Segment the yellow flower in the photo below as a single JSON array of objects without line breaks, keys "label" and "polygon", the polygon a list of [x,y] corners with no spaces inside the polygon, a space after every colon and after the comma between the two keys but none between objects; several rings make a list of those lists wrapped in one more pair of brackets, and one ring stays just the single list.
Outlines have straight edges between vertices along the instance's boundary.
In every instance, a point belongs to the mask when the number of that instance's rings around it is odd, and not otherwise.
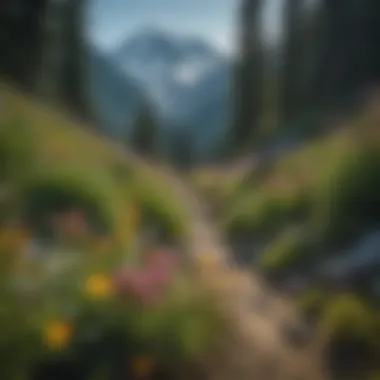
[{"label": "yellow flower", "polygon": [[85,284],[85,290],[86,294],[93,298],[98,299],[104,299],[110,296],[112,292],[112,286],[111,282],[107,276],[100,274],[91,275],[87,280]]},{"label": "yellow flower", "polygon": [[141,356],[134,359],[132,363],[132,371],[135,376],[139,378],[147,378],[148,376],[152,374],[154,367],[154,363],[152,359],[148,357]]},{"label": "yellow flower", "polygon": [[44,339],[46,346],[53,350],[61,350],[67,347],[70,340],[72,336],[72,326],[66,322],[62,321],[56,321],[47,325],[47,326],[44,332]]}]

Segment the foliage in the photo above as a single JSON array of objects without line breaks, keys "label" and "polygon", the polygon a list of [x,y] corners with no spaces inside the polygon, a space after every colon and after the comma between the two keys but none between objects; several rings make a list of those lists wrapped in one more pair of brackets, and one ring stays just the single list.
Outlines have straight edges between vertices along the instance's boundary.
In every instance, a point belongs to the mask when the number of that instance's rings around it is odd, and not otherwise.
[{"label": "foliage", "polygon": [[308,252],[305,240],[303,236],[303,231],[297,230],[289,230],[281,234],[278,238],[261,256],[259,265],[267,272],[294,269],[308,259]]},{"label": "foliage", "polygon": [[[174,260],[161,258],[174,256],[166,252],[140,252],[133,243],[138,238],[144,240],[142,228],[147,219],[153,226],[163,229],[168,236],[177,239],[187,232],[189,220],[174,192],[153,169],[128,159],[122,152],[98,138],[78,128],[55,112],[35,104],[11,91],[5,91],[4,100],[6,104],[4,118],[1,122],[0,152],[15,164],[7,174],[7,184],[11,185],[11,202],[7,202],[8,211],[0,227],[0,290],[2,301],[0,312],[0,324],[4,333],[0,341],[2,375],[9,380],[26,378],[35,372],[38,379],[55,378],[58,372],[76,374],[82,379],[98,376],[108,378],[123,368],[119,378],[153,374],[157,371],[171,374],[199,357],[213,340],[219,328],[219,317],[207,295],[201,292],[191,276]],[[23,133],[19,139],[20,129],[15,129],[13,121],[18,113],[22,114]]]},{"label": "foliage", "polygon": [[365,229],[379,223],[380,199],[378,189],[380,185],[380,152],[378,148],[372,149],[368,149],[364,146],[359,148],[348,156],[344,157],[332,168],[331,172],[319,187],[315,197],[315,203],[313,214],[313,225],[319,238],[328,243],[331,243],[351,240],[358,236]]},{"label": "foliage", "polygon": [[[110,373],[117,366],[142,355],[149,358],[157,366],[181,365],[198,357],[213,339],[219,321],[209,301],[195,291],[190,278],[174,263],[171,254],[163,252],[150,253],[150,262],[143,263],[136,257],[134,266],[125,267],[125,257],[139,253],[122,250],[107,250],[100,255],[90,250],[76,249],[65,250],[63,245],[56,244],[47,257],[25,255],[25,249],[1,249],[1,290],[2,303],[0,322],[4,332],[0,345],[0,351],[6,353],[1,372],[7,374],[6,378],[12,380],[48,365],[50,360],[61,360],[75,359],[76,365],[85,370],[87,377],[97,371],[106,369]],[[86,246],[91,247],[91,240],[95,238],[90,236]],[[25,240],[24,248],[28,246]]]},{"label": "foliage", "polygon": [[320,321],[321,328],[333,335],[339,337],[345,337],[358,338],[365,341],[377,343],[379,335],[378,334],[377,328],[378,321],[375,313],[371,306],[354,294],[340,294],[334,297],[331,297],[329,302],[325,305],[325,310]]},{"label": "foliage", "polygon": [[269,191],[263,187],[262,191],[258,191],[252,195],[243,197],[238,201],[237,205],[233,205],[222,223],[227,227],[231,235],[238,234],[254,234],[260,237],[272,238],[286,222],[293,220],[296,223],[303,213],[308,201],[304,193],[293,193],[277,192],[273,190]]},{"label": "foliage", "polygon": [[44,190],[55,197],[60,189],[76,203],[87,204],[92,210],[97,209],[103,225],[120,230],[119,225],[129,223],[128,218],[119,216],[128,208],[138,209],[138,213],[148,212],[155,215],[153,224],[163,226],[170,236],[177,237],[188,229],[189,219],[183,206],[174,192],[153,168],[142,167],[139,162],[133,162],[124,155],[121,146],[115,146],[88,132],[81,125],[75,124],[55,110],[45,107],[22,96],[11,88],[2,88],[3,112],[0,124],[0,136],[6,136],[6,140],[0,139],[0,153],[3,145],[12,157],[12,161],[20,163],[12,169],[12,175],[19,178],[14,194],[17,198],[12,206],[15,214],[17,208],[23,207],[35,197],[36,189],[42,198]]},{"label": "foliage", "polygon": [[311,288],[307,292],[300,295],[297,300],[297,305],[305,315],[316,316],[321,315],[325,309],[327,303],[329,299],[328,295],[324,290],[317,288]]},{"label": "foliage", "polygon": [[117,212],[121,205],[121,198],[120,189],[113,185],[107,176],[103,176],[98,172],[85,171],[80,168],[54,166],[53,168],[32,172],[25,181],[22,190],[22,198],[24,202],[27,217],[34,225],[38,225],[47,214],[70,209],[80,209],[87,212],[89,216],[98,227],[109,232],[113,229]]},{"label": "foliage", "polygon": [[132,148],[136,150],[136,152],[149,156],[153,156],[156,152],[157,146],[157,122],[151,105],[148,103],[142,106],[134,125],[132,135],[129,143]]},{"label": "foliage", "polygon": [[[234,201],[226,205],[222,215],[222,226],[233,238],[241,235],[254,237],[265,244],[272,240],[281,241],[289,226],[302,225],[308,246],[314,247],[314,251],[322,257],[324,253],[337,248],[341,245],[349,245],[364,232],[370,228],[376,228],[379,223],[379,200],[378,196],[380,165],[380,148],[378,136],[371,134],[370,144],[359,136],[367,135],[362,128],[359,135],[352,127],[344,130],[332,133],[328,136],[287,154],[277,161],[261,182],[246,187]],[[287,261],[288,250],[277,250],[284,255],[283,262]],[[310,263],[318,256],[308,255]],[[363,125],[358,121],[358,128]]]},{"label": "foliage", "polygon": [[170,192],[162,190],[155,191],[148,185],[152,181],[148,181],[136,185],[132,191],[139,199],[142,212],[144,216],[144,221],[148,224],[156,226],[162,235],[171,239],[177,240],[184,235],[187,231],[188,226],[179,207],[175,207],[172,202],[172,198],[169,196]]},{"label": "foliage", "polygon": [[6,123],[0,125],[0,181],[9,179],[21,170],[26,170],[31,168],[33,163],[33,147],[35,147],[35,141],[33,141],[33,137],[24,124],[19,120],[11,119],[6,121]]}]

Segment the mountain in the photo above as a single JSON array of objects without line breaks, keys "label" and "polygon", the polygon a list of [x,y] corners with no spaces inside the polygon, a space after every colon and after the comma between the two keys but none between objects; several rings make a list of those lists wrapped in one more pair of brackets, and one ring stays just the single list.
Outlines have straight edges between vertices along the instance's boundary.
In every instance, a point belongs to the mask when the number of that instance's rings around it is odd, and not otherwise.
[{"label": "mountain", "polygon": [[111,59],[127,77],[132,78],[143,88],[156,105],[159,115],[169,125],[186,125],[191,130],[195,145],[200,155],[204,155],[210,151],[210,147],[227,126],[228,118],[228,104],[230,63],[228,59],[207,43],[199,39],[179,37],[159,29],[151,28],[137,33],[118,46],[110,55]]},{"label": "mountain", "polygon": [[119,68],[106,53],[101,52],[94,47],[89,48],[89,63],[90,89],[93,106],[97,117],[102,127],[111,133],[119,137],[124,137],[127,132],[127,125],[131,124],[145,96],[138,83]]}]

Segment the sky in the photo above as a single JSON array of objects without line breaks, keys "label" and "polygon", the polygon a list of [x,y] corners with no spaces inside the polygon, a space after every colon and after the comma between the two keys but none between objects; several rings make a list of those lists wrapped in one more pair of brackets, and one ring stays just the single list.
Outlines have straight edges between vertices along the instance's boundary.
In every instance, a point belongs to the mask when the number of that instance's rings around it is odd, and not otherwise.
[{"label": "sky", "polygon": [[[90,0],[88,31],[91,40],[102,49],[108,50],[117,45],[134,33],[147,27],[158,27],[182,35],[194,37],[200,37],[208,41],[222,51],[229,53],[233,52],[235,33],[235,23],[237,12],[238,0]],[[280,0],[267,0],[267,6],[265,12],[266,32],[274,37],[279,31]]]}]

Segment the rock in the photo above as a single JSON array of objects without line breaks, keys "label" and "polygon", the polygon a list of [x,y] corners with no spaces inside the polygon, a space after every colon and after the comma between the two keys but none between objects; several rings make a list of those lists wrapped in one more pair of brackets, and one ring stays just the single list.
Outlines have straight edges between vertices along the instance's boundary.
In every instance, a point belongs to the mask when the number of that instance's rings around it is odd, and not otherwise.
[{"label": "rock", "polygon": [[310,326],[305,322],[301,321],[291,322],[286,324],[282,326],[281,331],[282,335],[287,342],[294,347],[300,348],[309,343],[312,335],[312,330]]}]

